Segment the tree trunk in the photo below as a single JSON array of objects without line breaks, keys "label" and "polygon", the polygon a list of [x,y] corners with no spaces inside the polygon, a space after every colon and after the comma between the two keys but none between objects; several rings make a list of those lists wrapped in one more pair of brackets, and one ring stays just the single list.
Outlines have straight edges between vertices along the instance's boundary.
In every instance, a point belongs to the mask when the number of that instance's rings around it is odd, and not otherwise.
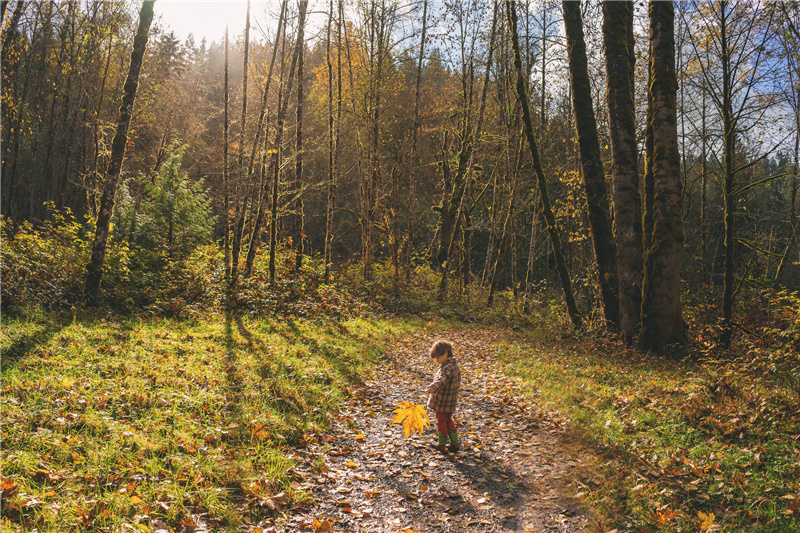
[{"label": "tree trunk", "polygon": [[[229,51],[228,28],[226,25],[225,38],[224,90],[223,93],[224,113],[223,130],[223,175],[225,230],[224,240],[225,252],[225,268],[226,284],[229,291],[235,281],[232,275],[232,271],[230,249],[231,245],[230,238],[231,223],[230,216],[230,193],[228,169],[229,123]],[[238,264],[238,251],[235,258]]]},{"label": "tree trunk", "polygon": [[576,328],[582,328],[582,320],[575,301],[570,278],[563,252],[556,222],[547,188],[547,183],[538,153],[538,148],[534,137],[531,117],[523,74],[520,48],[517,30],[517,18],[515,5],[512,0],[506,0],[506,5],[511,32],[517,78],[516,89],[522,107],[524,128],[531,154],[532,161],[543,206],[543,214],[547,223],[547,227],[556,260],[558,273],[560,278],[567,308],[571,321]]},{"label": "tree trunk", "polygon": [[727,37],[727,2],[723,1],[719,3],[720,15],[720,57],[722,65],[722,109],[724,156],[723,161],[724,183],[724,228],[725,234],[724,243],[725,247],[722,332],[720,342],[721,346],[726,349],[730,346],[733,326],[732,322],[735,278],[735,221],[734,166],[736,134],[732,107],[733,99],[730,76],[730,54]]},{"label": "tree trunk", "polygon": [[610,205],[601,155],[596,121],[593,107],[581,14],[581,3],[573,1],[563,1],[563,8],[566,33],[573,105],[582,173],[587,201],[588,217],[597,271],[597,281],[600,287],[606,325],[611,329],[619,328],[619,302],[616,257],[616,250],[609,211]]},{"label": "tree trunk", "polygon": [[306,237],[304,231],[303,176],[303,109],[304,87],[304,42],[298,42],[297,89],[296,128],[296,139],[295,182],[292,188],[295,195],[293,222],[293,237],[296,254],[295,266],[298,270],[302,267],[303,256],[306,252],[305,247]]},{"label": "tree trunk", "polygon": [[608,1],[603,3],[604,22],[603,29],[607,79],[607,97],[612,157],[612,175],[616,238],[616,253],[619,284],[620,332],[625,343],[631,342],[638,333],[642,291],[642,222],[637,155],[634,91],[634,71],[635,59],[633,29],[633,1]]},{"label": "tree trunk", "polygon": [[112,142],[111,155],[106,181],[96,224],[96,231],[92,247],[91,259],[87,266],[87,276],[84,292],[88,304],[96,304],[99,300],[103,266],[104,266],[111,221],[118,184],[127,142],[127,136],[138,86],[140,72],[149,35],[150,26],[153,18],[153,5],[156,0],[145,0],[140,11],[139,23],[134,41],[129,70],[124,87],[121,107],[115,135]]},{"label": "tree trunk", "polygon": [[651,55],[650,64],[650,97],[652,104],[652,167],[653,175],[652,236],[650,248],[645,251],[651,268],[645,269],[642,310],[642,329],[639,339],[640,348],[647,350],[662,351],[677,344],[680,350],[685,344],[680,297],[680,261],[683,238],[681,203],[680,161],[677,137],[677,82],[675,70],[674,29],[674,5],[670,2],[651,1],[649,6]]},{"label": "tree trunk", "polygon": [[249,48],[250,16],[250,0],[247,0],[246,21],[244,36],[243,65],[242,86],[242,104],[241,119],[239,139],[238,172],[241,180],[245,179],[244,170],[244,160],[246,133],[247,115],[247,95]]},{"label": "tree trunk", "polygon": [[[465,199],[469,198],[476,153],[479,149],[487,96],[494,47],[499,6],[499,2],[494,3],[492,22],[485,74],[477,120],[473,132],[468,120],[465,123],[464,137],[459,155],[459,169],[454,184],[449,212],[442,211],[442,217],[447,216],[448,220],[442,219],[440,241],[439,262],[449,266],[453,250],[454,237],[460,232],[463,218]],[[444,268],[437,298],[441,302],[446,294],[446,278],[448,274],[448,268]],[[465,259],[469,264],[469,250],[465,250]],[[446,253],[442,261],[442,251]],[[465,115],[470,111],[465,108]],[[466,163],[461,162],[466,158]]]},{"label": "tree trunk", "polygon": [[499,278],[499,274],[506,254],[511,231],[511,227],[513,216],[515,195],[512,191],[510,202],[506,214],[503,226],[501,238],[497,256],[494,263],[487,302],[487,307],[491,307]]},{"label": "tree trunk", "polygon": [[[328,159],[329,167],[327,189],[326,216],[326,229],[324,255],[325,271],[324,278],[325,282],[330,282],[332,251],[333,227],[333,219],[335,203],[336,177],[335,140],[339,136],[335,136],[334,125],[333,98],[333,71],[331,57],[331,27],[334,15],[333,0],[329,1],[329,16],[326,34],[326,63],[328,75]],[[342,46],[339,40],[337,48]]]},{"label": "tree trunk", "polygon": [[280,156],[285,116],[292,87],[298,60],[299,50],[303,45],[304,39],[304,30],[306,10],[308,4],[308,0],[301,0],[299,4],[300,10],[298,24],[298,33],[290,69],[287,85],[284,96],[284,100],[280,105],[277,118],[277,129],[272,162],[272,198],[270,232],[270,258],[269,263],[270,283],[274,285],[276,270],[277,235],[279,187],[280,183]]},{"label": "tree trunk", "polygon": [[[249,162],[246,180],[249,186],[251,180],[251,176],[254,170],[258,147],[261,143],[261,134],[264,138],[263,142],[264,152],[266,152],[267,136],[264,125],[267,114],[267,101],[272,78],[274,65],[277,54],[278,43],[282,41],[282,31],[285,35],[285,20],[288,1],[283,0],[279,17],[274,46],[262,97],[261,108],[257,125],[255,138]],[[246,264],[243,277],[250,277],[253,268],[265,212],[264,202],[267,197],[267,187],[263,178],[264,174],[264,153],[262,157],[261,179],[259,181],[259,187],[261,191],[260,199],[257,208],[246,259]],[[235,233],[236,242],[241,243],[246,209],[247,198],[245,198],[244,206],[241,212],[241,229]]]},{"label": "tree trunk", "polygon": [[414,115],[414,123],[412,131],[412,139],[409,176],[408,223],[408,237],[406,249],[406,281],[410,283],[413,266],[412,263],[414,240],[414,202],[416,175],[417,170],[419,167],[419,159],[417,155],[417,146],[418,132],[420,125],[420,111],[421,89],[422,65],[426,40],[428,0],[423,0],[422,28],[415,86]]}]

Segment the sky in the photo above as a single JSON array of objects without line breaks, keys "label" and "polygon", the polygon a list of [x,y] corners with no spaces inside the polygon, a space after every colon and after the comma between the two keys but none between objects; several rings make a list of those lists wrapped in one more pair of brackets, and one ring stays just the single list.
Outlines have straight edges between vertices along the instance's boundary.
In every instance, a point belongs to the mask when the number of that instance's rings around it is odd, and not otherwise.
[{"label": "sky", "polygon": [[[154,9],[156,20],[160,20],[162,27],[172,29],[180,41],[185,41],[189,34],[193,34],[197,44],[205,37],[208,42],[215,41],[219,42],[223,40],[226,24],[228,25],[231,38],[244,33],[247,7],[247,2],[238,0],[157,0]],[[278,0],[251,0],[251,25],[255,24],[255,18],[263,22],[265,10],[277,9],[279,4]],[[253,27],[252,32],[257,31]]]}]

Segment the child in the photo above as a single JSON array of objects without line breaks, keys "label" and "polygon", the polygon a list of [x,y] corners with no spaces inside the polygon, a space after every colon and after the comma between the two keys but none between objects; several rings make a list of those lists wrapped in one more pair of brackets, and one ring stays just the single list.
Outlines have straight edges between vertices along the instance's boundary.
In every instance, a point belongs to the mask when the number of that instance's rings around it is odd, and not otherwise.
[{"label": "child", "polygon": [[[435,411],[437,423],[438,439],[438,445],[431,445],[436,450],[445,453],[448,448],[452,453],[459,451],[459,443],[455,424],[452,417],[457,402],[461,379],[460,369],[456,360],[453,356],[451,343],[440,339],[431,347],[430,356],[440,365],[436,373],[433,381],[428,387],[427,392],[429,396],[427,405]],[[445,449],[449,435],[450,446]]]}]

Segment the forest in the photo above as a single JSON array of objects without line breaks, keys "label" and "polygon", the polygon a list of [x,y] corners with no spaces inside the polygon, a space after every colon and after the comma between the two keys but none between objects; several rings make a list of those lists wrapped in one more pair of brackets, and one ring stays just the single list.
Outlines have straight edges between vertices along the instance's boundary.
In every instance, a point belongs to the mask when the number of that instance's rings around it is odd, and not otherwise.
[{"label": "forest", "polygon": [[[507,502],[540,520],[504,519],[477,503],[475,519],[441,520],[429,514],[367,526],[367,531],[451,530],[520,531],[555,520],[568,531],[795,531],[800,523],[800,415],[800,254],[798,218],[800,135],[800,4],[774,0],[598,1],[508,0],[247,0],[243,30],[179,38],[157,1],[1,0],[0,7],[2,158],[0,189],[3,382],[3,530],[212,531],[357,530],[356,502],[333,506],[326,519],[314,514],[317,485],[372,461],[366,450],[337,465],[330,448],[357,450],[368,431],[337,412],[375,418],[370,390],[384,390],[389,413],[425,380],[401,386],[377,369],[390,360],[410,381],[412,360],[428,366],[427,345],[445,335],[471,347],[462,360],[486,379],[481,397],[562,435],[577,433],[590,474],[564,466],[574,496],[554,515],[525,490]],[[466,446],[489,463],[504,454],[485,442],[492,420],[476,388],[465,402],[487,418],[466,423],[483,435]],[[411,489],[363,489],[367,499],[393,491],[420,503],[430,489],[427,480]],[[470,462],[458,474],[487,480],[492,499],[511,490]],[[125,450],[103,459],[101,441],[114,437]],[[403,454],[413,454],[417,437],[405,434]],[[505,469],[499,480],[528,475]]]}]

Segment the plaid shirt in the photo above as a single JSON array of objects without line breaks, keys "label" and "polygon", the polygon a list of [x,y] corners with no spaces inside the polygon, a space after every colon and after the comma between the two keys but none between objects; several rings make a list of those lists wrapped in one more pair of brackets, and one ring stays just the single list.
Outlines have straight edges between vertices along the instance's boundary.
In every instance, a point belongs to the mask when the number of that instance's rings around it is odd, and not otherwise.
[{"label": "plaid shirt", "polygon": [[437,412],[453,413],[455,410],[459,392],[461,379],[461,372],[455,357],[450,357],[441,364],[435,375],[433,382],[430,383],[428,387],[434,390],[428,401],[428,407]]}]

